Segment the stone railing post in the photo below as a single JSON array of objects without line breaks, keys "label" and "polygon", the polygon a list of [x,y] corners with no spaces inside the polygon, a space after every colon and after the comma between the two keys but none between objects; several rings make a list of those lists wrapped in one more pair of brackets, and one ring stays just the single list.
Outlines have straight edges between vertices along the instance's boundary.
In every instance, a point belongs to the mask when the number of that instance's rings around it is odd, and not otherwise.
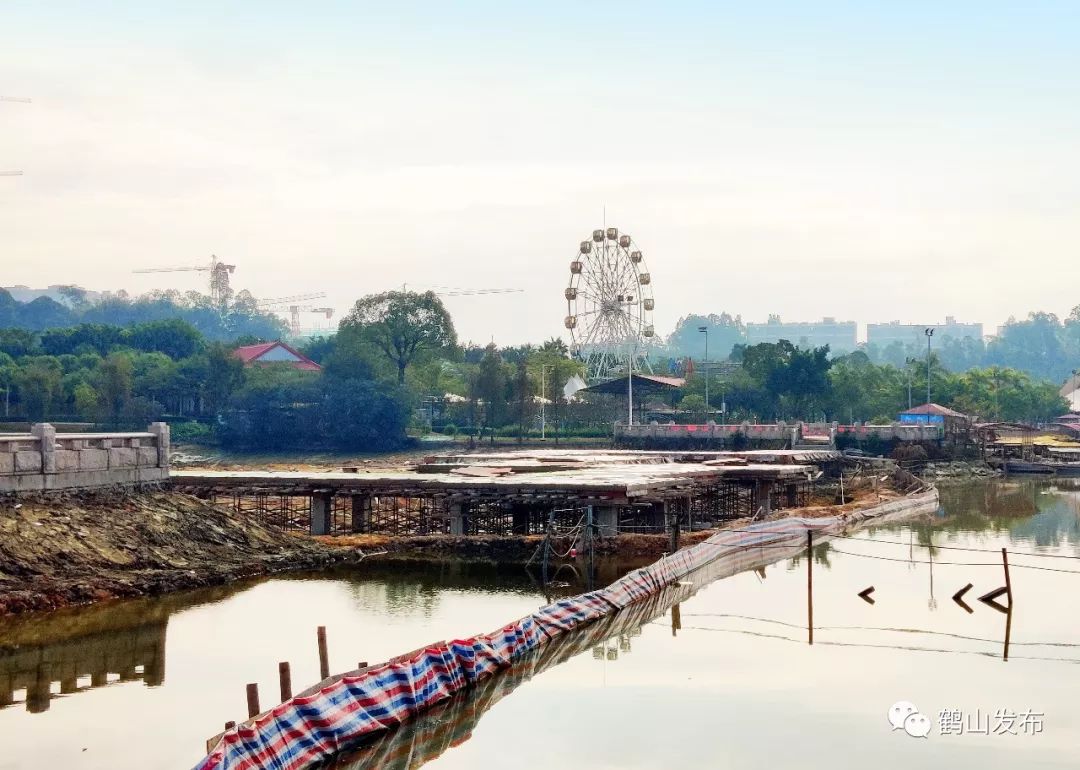
[{"label": "stone railing post", "polygon": [[56,431],[53,425],[46,423],[37,423],[32,425],[31,432],[39,444],[42,463],[41,468],[43,473],[56,473],[56,458],[55,454],[56,436]]},{"label": "stone railing post", "polygon": [[164,468],[168,468],[170,460],[170,429],[168,423],[164,422],[155,422],[150,424],[148,432],[155,434],[155,442],[157,449],[157,467]]}]

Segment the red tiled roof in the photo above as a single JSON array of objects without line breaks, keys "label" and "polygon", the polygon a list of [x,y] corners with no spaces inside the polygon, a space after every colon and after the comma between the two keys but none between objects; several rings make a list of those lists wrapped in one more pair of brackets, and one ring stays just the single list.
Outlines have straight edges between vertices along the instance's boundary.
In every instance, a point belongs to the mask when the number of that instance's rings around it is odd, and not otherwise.
[{"label": "red tiled roof", "polygon": [[927,414],[968,419],[968,415],[959,412],[934,403],[923,404],[901,412],[901,414],[918,415],[923,414]]},{"label": "red tiled roof", "polygon": [[[288,345],[280,341],[246,346],[242,346],[233,351],[233,355],[239,358],[246,366],[258,363],[286,363],[299,370],[306,371],[321,371],[322,367]],[[294,361],[266,362],[258,360],[273,348],[281,348],[295,356],[298,360]]]}]

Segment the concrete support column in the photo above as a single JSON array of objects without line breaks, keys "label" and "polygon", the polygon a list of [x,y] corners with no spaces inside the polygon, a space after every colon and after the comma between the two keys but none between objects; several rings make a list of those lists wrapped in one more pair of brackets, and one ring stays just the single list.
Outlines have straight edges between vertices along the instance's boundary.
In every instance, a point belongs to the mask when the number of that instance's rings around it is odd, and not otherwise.
[{"label": "concrete support column", "polygon": [[56,431],[53,425],[46,423],[37,423],[32,426],[31,431],[32,435],[38,440],[42,459],[42,472],[47,474],[56,472],[56,459],[55,455],[56,435]]},{"label": "concrete support column", "polygon": [[331,530],[331,518],[333,502],[333,494],[329,492],[315,492],[312,496],[311,505],[310,535],[328,535]]},{"label": "concrete support column", "polygon": [[760,510],[762,516],[767,516],[772,513],[771,502],[771,494],[773,486],[773,481],[765,479],[759,479],[754,482],[753,505],[752,503],[753,511],[752,515],[757,515]]},{"label": "concrete support column", "polygon": [[41,663],[37,671],[34,682],[27,687],[26,698],[26,708],[29,713],[43,713],[49,709],[51,694],[51,669],[49,664]]},{"label": "concrete support column", "polygon": [[596,532],[599,537],[615,537],[618,533],[618,521],[619,509],[615,506],[609,506],[599,505],[593,507],[593,520],[596,527]]},{"label": "concrete support column", "polygon": [[529,532],[530,510],[527,505],[519,504],[514,503],[511,508],[512,526],[512,534],[519,535],[527,535]]},{"label": "concrete support column", "polygon": [[465,535],[465,530],[464,504],[460,503],[452,503],[449,505],[450,531],[450,535]]},{"label": "concrete support column", "polygon": [[371,524],[370,498],[368,495],[356,494],[350,496],[351,503],[350,516],[350,528],[353,533],[366,533],[370,531]]},{"label": "concrete support column", "polygon": [[167,422],[155,422],[150,424],[148,432],[155,434],[155,442],[157,449],[157,467],[164,468],[168,468],[170,461],[170,428]]}]

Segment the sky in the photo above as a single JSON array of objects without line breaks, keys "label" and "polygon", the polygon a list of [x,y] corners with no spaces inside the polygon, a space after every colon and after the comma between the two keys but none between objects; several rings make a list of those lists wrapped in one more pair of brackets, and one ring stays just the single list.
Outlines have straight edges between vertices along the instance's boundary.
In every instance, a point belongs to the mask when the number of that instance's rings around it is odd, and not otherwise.
[{"label": "sky", "polygon": [[730,312],[750,321],[820,319],[939,322],[947,315],[994,326],[1035,309],[1066,315],[1080,300],[1071,280],[1080,255],[1080,6],[1069,2],[786,2],[441,2],[47,2],[9,2],[0,7],[0,96],[30,98],[32,103],[0,102],[0,171],[21,169],[23,176],[0,176],[0,285],[75,283],[94,290],[203,289],[201,273],[134,274],[138,268],[203,264],[212,253],[237,266],[233,284],[264,298],[319,292],[341,313],[364,294],[400,287],[521,288],[523,293],[445,298],[463,340],[511,345],[565,334],[563,292],[578,243],[604,222],[634,236],[652,275],[657,333],[666,336],[686,314]]}]

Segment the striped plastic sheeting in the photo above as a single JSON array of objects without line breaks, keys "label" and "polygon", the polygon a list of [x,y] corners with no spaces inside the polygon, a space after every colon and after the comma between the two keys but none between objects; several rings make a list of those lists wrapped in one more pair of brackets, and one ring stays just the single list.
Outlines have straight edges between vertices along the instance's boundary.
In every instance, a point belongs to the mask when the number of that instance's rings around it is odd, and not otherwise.
[{"label": "striped plastic sheeting", "polygon": [[660,593],[692,572],[728,554],[770,544],[790,544],[808,530],[827,530],[841,523],[838,518],[821,519],[787,519],[719,533],[702,542],[669,555],[647,567],[633,571],[606,588],[554,603],[489,634],[434,644],[405,657],[338,680],[313,695],[295,697],[253,721],[228,731],[194,770],[300,770],[332,756],[362,738],[392,728],[496,672],[547,641]]}]

